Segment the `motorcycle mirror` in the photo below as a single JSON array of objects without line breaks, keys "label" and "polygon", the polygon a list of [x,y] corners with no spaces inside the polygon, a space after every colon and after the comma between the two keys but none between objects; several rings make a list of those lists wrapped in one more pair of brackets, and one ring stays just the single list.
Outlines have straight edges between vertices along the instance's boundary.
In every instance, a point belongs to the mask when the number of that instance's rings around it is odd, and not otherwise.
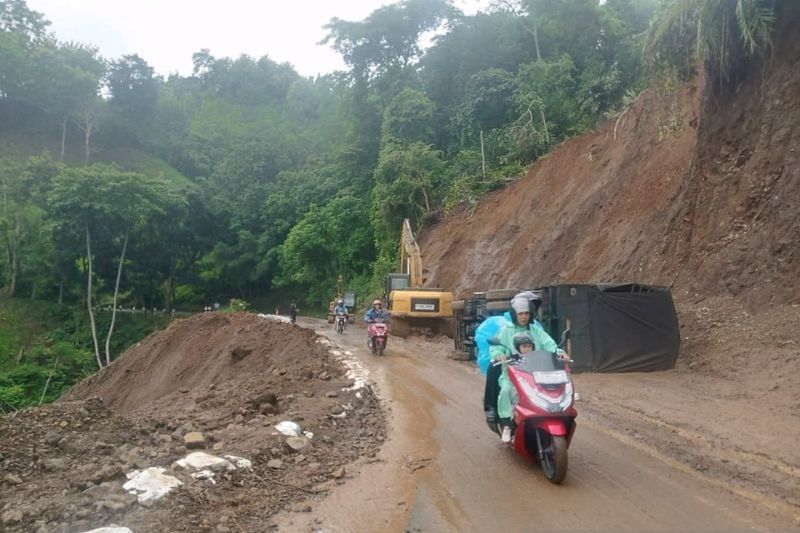
[{"label": "motorcycle mirror", "polygon": [[564,342],[571,337],[571,333],[569,328],[562,332],[560,345],[563,345]]}]

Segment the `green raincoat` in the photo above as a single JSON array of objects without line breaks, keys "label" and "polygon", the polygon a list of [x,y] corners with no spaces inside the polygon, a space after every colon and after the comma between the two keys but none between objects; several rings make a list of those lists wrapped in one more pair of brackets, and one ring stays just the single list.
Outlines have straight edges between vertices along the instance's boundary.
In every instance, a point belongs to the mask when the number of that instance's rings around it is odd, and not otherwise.
[{"label": "green raincoat", "polygon": [[[536,320],[527,326],[519,326],[515,324],[504,326],[496,336],[502,342],[502,346],[491,346],[490,351],[491,360],[495,360],[500,355],[510,356],[513,346],[513,336],[517,333],[528,331],[534,339],[536,349],[555,353],[559,350],[557,344]],[[513,413],[513,386],[508,376],[506,363],[502,367],[502,373],[499,379],[500,391],[498,397],[498,418],[503,419],[510,419]]]}]

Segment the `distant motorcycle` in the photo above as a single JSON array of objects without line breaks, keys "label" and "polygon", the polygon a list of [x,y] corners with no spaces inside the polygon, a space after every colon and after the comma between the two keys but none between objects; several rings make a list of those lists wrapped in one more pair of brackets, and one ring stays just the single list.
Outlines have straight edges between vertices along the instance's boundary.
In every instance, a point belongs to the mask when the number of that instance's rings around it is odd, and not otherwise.
[{"label": "distant motorcycle", "polygon": [[[513,436],[509,446],[528,460],[538,459],[546,478],[553,483],[560,484],[566,476],[568,465],[568,448],[575,431],[577,412],[574,406],[574,389],[569,361],[562,361],[554,353],[538,350],[522,354],[514,352],[508,362],[508,376],[514,388],[516,399],[512,420]],[[499,346],[499,340],[492,338],[488,343]],[[568,337],[568,330],[563,333],[561,345]]]},{"label": "distant motorcycle", "polygon": [[382,356],[387,344],[388,330],[388,326],[384,320],[377,319],[369,322],[367,330],[368,336],[368,345],[372,352],[374,354]]},{"label": "distant motorcycle", "polygon": [[347,319],[347,315],[336,315],[335,318],[335,327],[336,331],[340,334],[343,334],[345,329],[345,324]]}]

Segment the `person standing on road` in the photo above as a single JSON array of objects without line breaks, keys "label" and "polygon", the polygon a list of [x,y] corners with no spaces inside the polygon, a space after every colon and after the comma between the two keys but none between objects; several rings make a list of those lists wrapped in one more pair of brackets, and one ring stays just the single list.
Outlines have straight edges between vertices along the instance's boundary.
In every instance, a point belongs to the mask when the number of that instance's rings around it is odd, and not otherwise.
[{"label": "person standing on road", "polygon": [[291,302],[289,310],[291,323],[293,324],[297,321],[296,320],[298,309],[295,303]]},{"label": "person standing on road", "polygon": [[[541,298],[532,293],[519,293],[511,299],[509,312],[511,323],[503,327],[497,335],[501,345],[491,345],[490,354],[492,363],[506,363],[514,348],[514,336],[519,333],[528,332],[538,349],[555,353],[561,358],[567,358],[566,353],[559,349],[556,342],[550,337],[538,321],[532,319],[541,303]],[[513,413],[513,387],[508,376],[506,364],[502,364],[502,369],[499,379],[499,392],[497,398],[496,416],[502,427],[501,438],[504,442],[511,442],[511,417]],[[487,420],[491,414],[487,413]]]}]

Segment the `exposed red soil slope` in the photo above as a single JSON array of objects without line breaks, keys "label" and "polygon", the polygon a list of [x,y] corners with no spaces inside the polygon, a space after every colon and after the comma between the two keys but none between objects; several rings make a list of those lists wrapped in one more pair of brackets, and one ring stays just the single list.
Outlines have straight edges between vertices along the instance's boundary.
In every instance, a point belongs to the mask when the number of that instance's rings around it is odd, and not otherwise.
[{"label": "exposed red soil slope", "polygon": [[781,15],[772,61],[765,65],[752,64],[720,94],[718,80],[708,80],[701,74],[679,92],[645,91],[620,118],[610,120],[591,133],[567,141],[534,165],[520,181],[484,197],[474,212],[460,212],[421,232],[420,237],[427,285],[448,288],[463,297],[476,290],[567,283],[635,282],[671,286],[683,328],[683,353],[688,360],[711,371],[726,373],[735,363],[750,364],[758,371],[758,357],[734,357],[766,348],[774,349],[800,372],[800,305],[800,137],[800,40],[795,36],[800,17],[800,5]]}]

